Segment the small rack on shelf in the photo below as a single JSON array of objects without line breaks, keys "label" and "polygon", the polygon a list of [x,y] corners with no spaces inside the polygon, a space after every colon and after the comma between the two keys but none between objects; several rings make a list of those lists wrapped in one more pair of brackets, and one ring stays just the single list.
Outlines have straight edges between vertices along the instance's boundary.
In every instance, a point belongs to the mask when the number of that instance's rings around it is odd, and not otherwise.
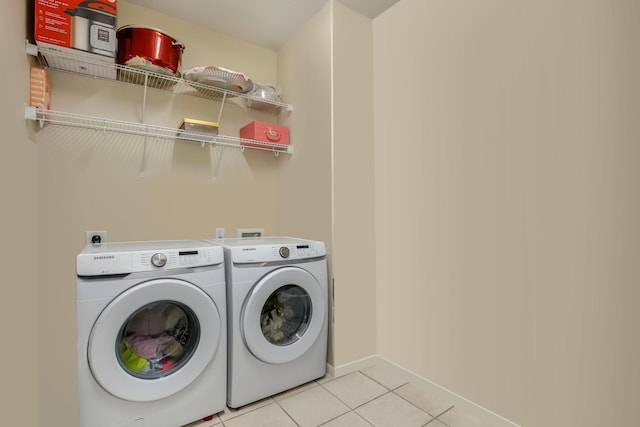
[{"label": "small rack on shelf", "polygon": [[[131,84],[143,86],[144,90],[142,105],[142,119],[145,112],[147,89],[151,88],[170,92],[174,94],[192,96],[220,102],[218,122],[221,118],[223,109],[227,100],[232,98],[251,99],[258,101],[263,105],[268,103],[274,113],[283,109],[289,112],[293,111],[293,106],[287,103],[264,99],[257,97],[207,85],[173,76],[116,64],[106,64],[84,56],[77,56],[65,51],[35,45],[27,42],[26,47],[27,53],[37,58],[42,66],[49,69],[102,79],[116,80]],[[186,140],[206,144],[214,144],[229,147],[273,152],[276,157],[281,153],[293,154],[293,146],[246,139],[232,136],[220,135],[211,136],[179,129],[146,124],[142,122],[130,122],[43,109],[30,106],[25,106],[25,119],[37,121],[41,127],[46,123],[119,133],[123,133],[143,136],[152,138]]]}]

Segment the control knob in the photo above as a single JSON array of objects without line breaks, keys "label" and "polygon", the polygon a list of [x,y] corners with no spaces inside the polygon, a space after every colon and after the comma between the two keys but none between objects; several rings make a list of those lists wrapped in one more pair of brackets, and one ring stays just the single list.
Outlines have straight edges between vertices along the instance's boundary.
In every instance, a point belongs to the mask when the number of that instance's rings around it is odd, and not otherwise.
[{"label": "control knob", "polygon": [[162,267],[166,265],[167,259],[166,255],[162,253],[154,253],[151,258],[151,262],[154,266],[158,267]]},{"label": "control knob", "polygon": [[280,256],[283,258],[288,258],[290,254],[290,251],[288,247],[282,246],[284,247],[280,247],[279,252]]}]

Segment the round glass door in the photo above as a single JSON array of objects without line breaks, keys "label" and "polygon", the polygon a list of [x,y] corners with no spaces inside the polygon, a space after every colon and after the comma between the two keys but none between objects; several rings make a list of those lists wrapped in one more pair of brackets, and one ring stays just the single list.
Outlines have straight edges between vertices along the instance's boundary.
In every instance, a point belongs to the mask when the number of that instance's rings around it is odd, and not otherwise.
[{"label": "round glass door", "polygon": [[193,310],[183,304],[176,301],[160,301],[145,305],[130,316],[123,325],[117,341],[117,357],[123,369],[133,376],[142,379],[155,379],[170,375],[178,370],[187,363],[197,348],[200,336],[200,326]]},{"label": "round glass door", "polygon": [[309,295],[302,287],[295,285],[286,285],[279,288],[271,294],[264,304],[261,314],[260,321],[262,332],[267,341],[275,345],[282,346],[290,345],[297,341],[303,336],[307,329],[312,315],[312,303]]},{"label": "round glass door", "polygon": [[253,287],[245,301],[241,318],[241,326],[245,344],[254,356],[267,363],[279,364],[292,361],[303,355],[317,340],[327,319],[327,293],[313,275],[304,269],[296,267],[283,267],[272,271],[259,280]]},{"label": "round glass door", "polygon": [[143,282],[130,288],[113,299],[104,309],[94,324],[89,339],[87,354],[89,366],[96,381],[109,393],[124,400],[141,402],[158,400],[174,394],[186,387],[199,377],[216,355],[223,332],[220,312],[211,297],[199,287],[183,280],[163,278]]}]

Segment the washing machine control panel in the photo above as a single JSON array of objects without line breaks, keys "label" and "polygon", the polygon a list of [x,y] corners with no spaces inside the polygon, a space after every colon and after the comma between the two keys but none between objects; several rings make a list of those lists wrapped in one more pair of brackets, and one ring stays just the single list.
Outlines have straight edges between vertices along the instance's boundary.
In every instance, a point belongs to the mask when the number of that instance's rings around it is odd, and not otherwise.
[{"label": "washing machine control panel", "polygon": [[141,269],[136,271],[145,271],[159,269],[181,268],[188,267],[196,267],[214,264],[216,259],[213,248],[205,249],[200,248],[198,249],[173,250],[142,252],[133,254],[133,263]]},{"label": "washing machine control panel", "polygon": [[81,254],[77,260],[77,275],[82,276],[95,276],[121,274],[159,270],[196,267],[203,266],[221,264],[224,258],[222,248],[218,247],[200,247],[196,248],[171,248],[165,249],[161,248],[155,249],[125,252],[106,252]]}]

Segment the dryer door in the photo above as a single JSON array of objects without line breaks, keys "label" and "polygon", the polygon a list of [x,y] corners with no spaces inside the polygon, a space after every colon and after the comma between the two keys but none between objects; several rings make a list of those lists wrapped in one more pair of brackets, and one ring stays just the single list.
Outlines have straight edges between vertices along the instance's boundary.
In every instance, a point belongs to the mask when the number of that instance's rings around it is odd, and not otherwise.
[{"label": "dryer door", "polygon": [[218,349],[221,337],[221,318],[215,303],[209,295],[193,284],[178,279],[154,279],[132,287],[115,298],[101,313],[91,331],[88,346],[88,362],[92,373],[98,383],[109,393],[124,400],[141,402],[161,399],[180,391],[196,379],[213,359]]},{"label": "dryer door", "polygon": [[272,271],[259,280],[254,286],[245,301],[241,318],[242,331],[245,343],[254,356],[266,362],[276,364],[289,362],[303,355],[317,340],[327,316],[326,296],[321,285],[312,274],[301,268],[293,267],[284,267]]}]

